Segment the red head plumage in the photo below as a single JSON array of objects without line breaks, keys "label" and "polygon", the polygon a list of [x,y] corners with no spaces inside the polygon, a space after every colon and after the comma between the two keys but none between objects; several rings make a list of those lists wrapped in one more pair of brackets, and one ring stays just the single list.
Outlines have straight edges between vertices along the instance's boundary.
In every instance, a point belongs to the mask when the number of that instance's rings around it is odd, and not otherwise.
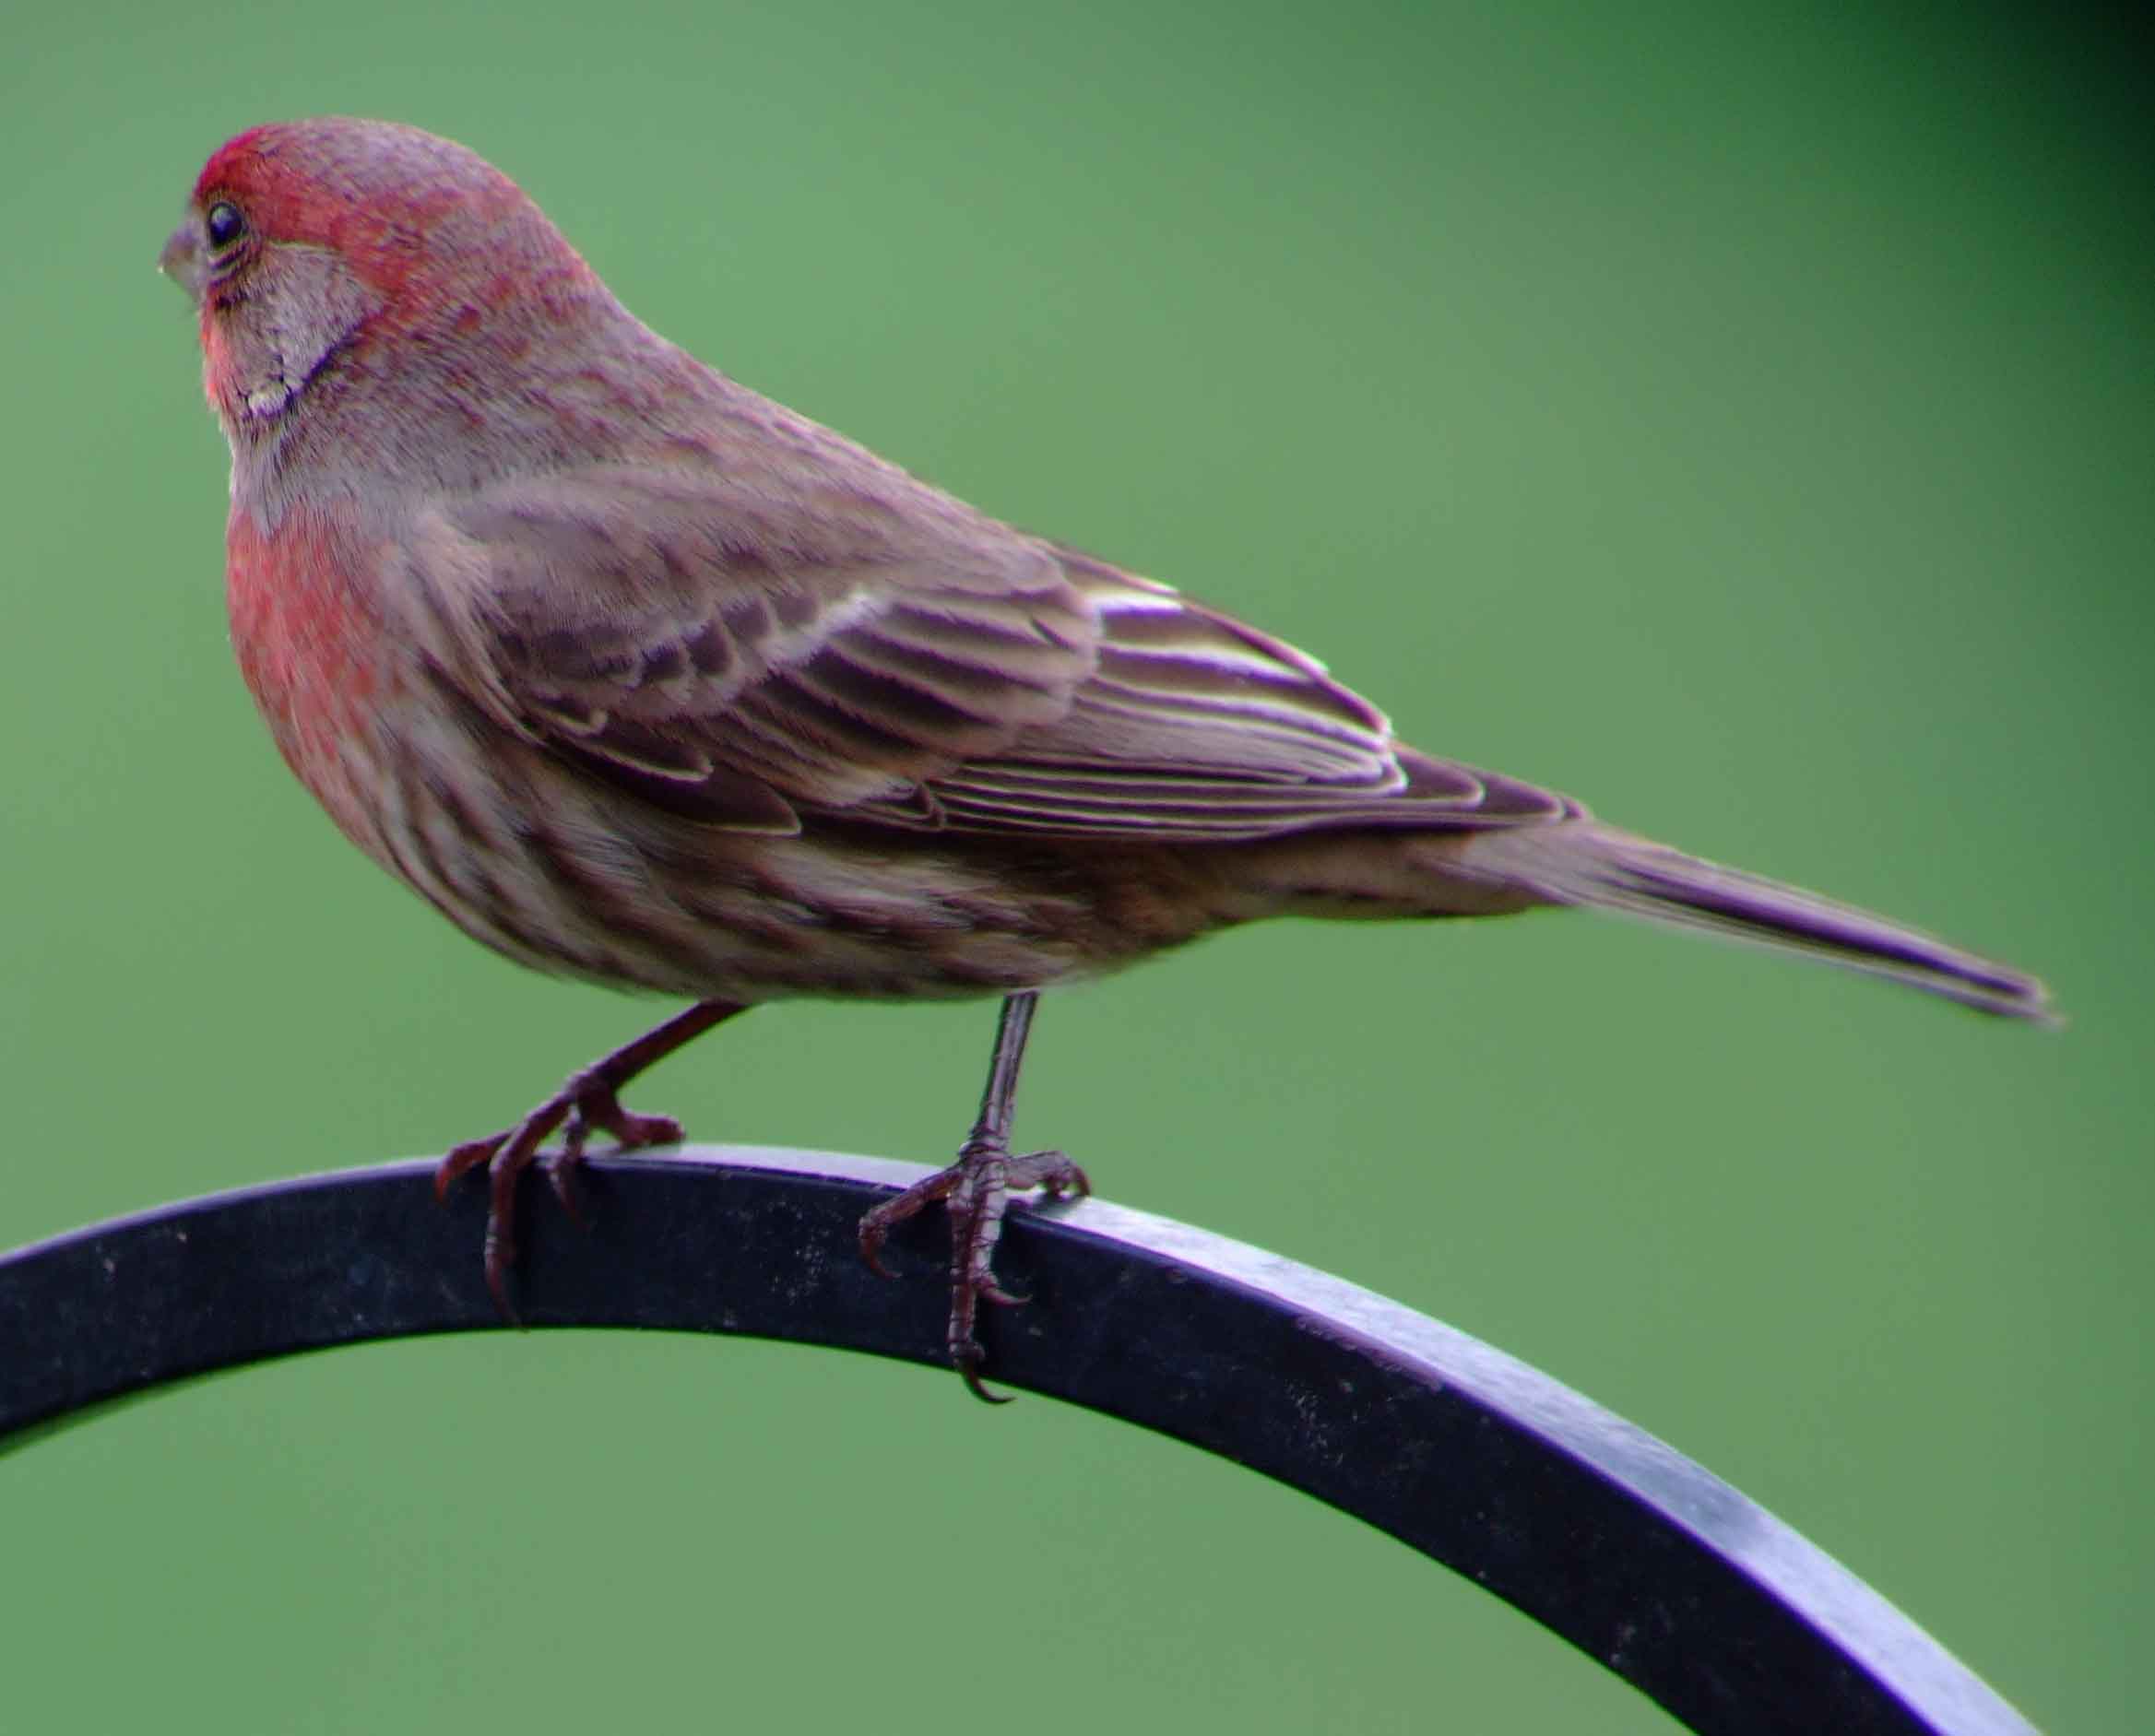
[{"label": "red head plumage", "polygon": [[372,120],[328,118],[258,125],[219,147],[195,180],[187,217],[168,242],[160,263],[198,301],[207,396],[236,443],[259,438],[333,356],[346,357],[344,388],[364,380],[363,358],[388,344],[403,351],[406,373],[456,347],[461,371],[488,357],[515,359],[541,329],[562,342],[584,320],[618,314],[618,304],[545,216],[512,180],[465,147],[414,128]]}]

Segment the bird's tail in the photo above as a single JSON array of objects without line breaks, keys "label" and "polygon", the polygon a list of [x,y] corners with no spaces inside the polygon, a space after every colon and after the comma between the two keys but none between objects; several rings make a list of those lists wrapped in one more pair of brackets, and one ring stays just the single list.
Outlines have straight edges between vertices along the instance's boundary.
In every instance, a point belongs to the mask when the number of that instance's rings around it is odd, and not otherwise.
[{"label": "bird's tail", "polygon": [[1552,824],[1490,830],[1445,853],[1444,875],[1514,891],[1545,903],[1599,908],[1807,956],[1910,985],[1992,1014],[2057,1023],[2044,985],[2031,976],[1878,915],[1770,880],[1714,864],[1581,817]]}]

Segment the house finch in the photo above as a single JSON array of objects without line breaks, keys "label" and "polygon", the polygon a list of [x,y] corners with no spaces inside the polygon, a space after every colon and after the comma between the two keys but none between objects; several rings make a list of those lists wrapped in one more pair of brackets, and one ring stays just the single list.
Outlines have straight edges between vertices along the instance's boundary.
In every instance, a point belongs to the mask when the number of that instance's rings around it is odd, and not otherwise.
[{"label": "house finch", "polygon": [[1809,954],[2012,1017],[2047,1016],[2037,981],[1892,922],[1611,829],[1567,797],[1405,747],[1379,711],[1297,649],[1159,584],[996,521],[705,365],[634,320],[517,185],[465,148],[400,124],[327,118],[255,128],[213,154],[160,262],[197,303],[207,395],[232,454],[226,596],[241,669],[287,762],[349,839],[475,939],[526,965],[692,999],[691,1009],[573,1078],[511,1129],[456,1147],[438,1179],[491,1165],[486,1277],[505,1308],[516,1178],[561,1128],[556,1188],[595,1131],[634,1148],[678,1140],[675,1122],[624,1111],[616,1093],[637,1071],[743,1007],[779,997],[1003,997],[994,1063],[979,1117],[953,1164],[862,1221],[870,1263],[891,1225],[938,1201],[952,1217],[950,1355],[980,1396],[977,1302],[1004,1302],[990,1258],[1012,1195],[1084,1190],[1084,1175],[1059,1152],[1011,1152],[1012,1098],[1038,988],[1105,972],[1225,926],[1276,915],[1449,917],[1586,904]]}]

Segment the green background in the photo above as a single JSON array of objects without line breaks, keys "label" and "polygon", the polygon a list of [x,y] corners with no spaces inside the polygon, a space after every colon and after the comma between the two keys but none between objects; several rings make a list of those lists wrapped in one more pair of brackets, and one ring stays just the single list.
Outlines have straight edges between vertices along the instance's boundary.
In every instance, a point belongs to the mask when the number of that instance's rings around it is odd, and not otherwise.
[{"label": "green background", "polygon": [[[0,82],[0,316],[5,322],[0,1000],[0,1240],[12,1243],[204,1190],[417,1152],[496,1125],[656,1010],[522,974],[473,948],[342,844],[278,763],[232,669],[219,600],[224,454],[200,403],[188,316],[150,263],[207,150],[256,120],[343,111],[411,120],[464,139],[515,173],[645,319],[708,359],[1006,516],[1183,585],[1314,649],[1427,746],[1558,785],[1637,829],[1900,914],[2048,974],[2075,1023],[2061,1035],[1998,1025],[1856,979],[1578,916],[1427,929],[1275,924],[1048,1004],[1019,1131],[1079,1153],[1108,1196],[1275,1247],[1431,1311],[1548,1368],[1725,1475],[1876,1584],[2048,1729],[2122,1730],[2141,1712],[2149,1565],[2149,884],[2155,261],[2135,64],[2092,23],[1924,7],[1803,20],[1744,7],[727,5],[384,5],[59,6],[9,18]],[[498,1333],[301,1359],[132,1405],[0,1458],[0,1717],[10,1729],[366,1731],[718,1728],[1653,1730],[1659,1711],[1511,1612],[1374,1532],[1226,1464],[1036,1398],[989,1415],[929,1372],[741,1340]],[[633,1101],[682,1115],[700,1136],[940,1158],[968,1120],[993,1017],[989,1008],[767,1010],[667,1066]]]}]

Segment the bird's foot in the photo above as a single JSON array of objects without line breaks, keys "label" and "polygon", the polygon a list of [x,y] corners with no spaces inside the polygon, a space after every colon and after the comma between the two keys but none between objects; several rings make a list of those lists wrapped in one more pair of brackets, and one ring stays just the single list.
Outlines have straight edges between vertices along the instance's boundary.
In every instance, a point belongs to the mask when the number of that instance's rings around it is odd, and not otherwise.
[{"label": "bird's foot", "polygon": [[621,1151],[680,1142],[684,1134],[680,1123],[669,1116],[636,1115],[621,1106],[615,1083],[602,1073],[603,1063],[578,1072],[510,1129],[455,1146],[435,1171],[434,1187],[439,1199],[462,1175],[484,1163],[490,1174],[490,1206],[482,1250],[486,1282],[503,1316],[514,1324],[519,1320],[508,1293],[508,1276],[515,1262],[515,1208],[518,1178],[540,1155],[541,1143],[564,1122],[562,1148],[543,1160],[543,1169],[555,1197],[573,1219],[582,1218],[572,1177],[594,1132],[610,1135]]},{"label": "bird's foot", "polygon": [[1003,1140],[977,1132],[962,1148],[955,1162],[863,1215],[858,1229],[863,1260],[880,1276],[893,1276],[881,1260],[881,1248],[891,1229],[933,1204],[942,1202],[952,1223],[951,1305],[946,1341],[951,1360],[973,1394],[988,1403],[1006,1402],[1009,1396],[991,1392],[981,1381],[984,1354],[975,1331],[978,1304],[983,1300],[1002,1305],[1019,1305],[1027,1299],[1004,1290],[993,1276],[992,1258],[1011,1195],[1038,1188],[1049,1199],[1089,1195],[1090,1184],[1083,1169],[1060,1151],[1046,1151],[1013,1156]]}]

